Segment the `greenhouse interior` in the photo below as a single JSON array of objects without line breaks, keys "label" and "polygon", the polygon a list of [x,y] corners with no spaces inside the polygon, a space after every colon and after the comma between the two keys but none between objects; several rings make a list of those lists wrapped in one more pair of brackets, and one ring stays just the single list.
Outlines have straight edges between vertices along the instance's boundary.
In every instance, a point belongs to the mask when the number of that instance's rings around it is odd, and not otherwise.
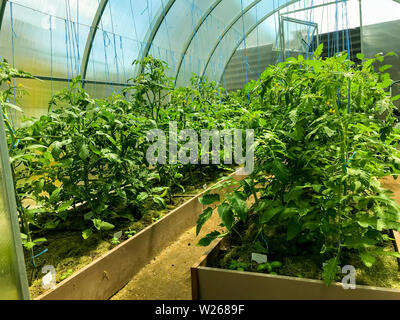
[{"label": "greenhouse interior", "polygon": [[[400,77],[400,0],[0,0],[0,300],[193,300],[400,300]],[[238,309],[223,309],[237,315]]]}]

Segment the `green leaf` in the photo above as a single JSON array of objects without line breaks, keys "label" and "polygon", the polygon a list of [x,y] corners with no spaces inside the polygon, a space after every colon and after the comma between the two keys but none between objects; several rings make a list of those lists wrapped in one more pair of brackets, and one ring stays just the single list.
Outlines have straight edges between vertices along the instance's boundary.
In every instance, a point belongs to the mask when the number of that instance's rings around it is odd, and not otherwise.
[{"label": "green leaf", "polygon": [[389,69],[393,67],[392,65],[385,65],[381,67],[380,66],[379,71],[383,73],[384,72]]},{"label": "green leaf", "polygon": [[110,161],[111,162],[115,162],[119,163],[121,162],[120,158],[117,154],[109,152],[104,154],[104,158]]},{"label": "green leaf", "polygon": [[325,283],[328,287],[335,281],[335,278],[338,272],[338,258],[334,258],[326,262],[326,263],[323,268],[323,279]]},{"label": "green leaf", "polygon": [[398,101],[400,99],[400,95],[397,95],[392,98],[391,99],[392,102]]},{"label": "green leaf", "polygon": [[74,202],[74,200],[70,200],[66,202],[65,202],[59,207],[57,211],[59,212],[63,212],[67,210],[71,207]]},{"label": "green leaf", "polygon": [[55,142],[52,147],[52,148],[51,152],[53,157],[55,160],[59,159],[60,156],[62,151],[62,143],[60,142]]},{"label": "green leaf", "polygon": [[198,246],[205,247],[209,246],[212,242],[214,242],[217,238],[221,236],[221,234],[219,232],[215,231],[209,234],[205,237],[199,241]]},{"label": "green leaf", "polygon": [[107,222],[102,221],[98,219],[94,219],[92,220],[96,229],[100,231],[109,231],[114,229],[115,227],[115,226]]},{"label": "green leaf", "polygon": [[363,252],[365,253],[360,253],[360,257],[362,261],[366,267],[370,268],[375,264],[376,260],[376,258],[370,254]]},{"label": "green leaf", "polygon": [[360,53],[358,53],[356,57],[358,58],[356,59],[363,60],[364,60],[365,56],[364,54]]},{"label": "green leaf", "polygon": [[282,162],[278,160],[274,160],[271,164],[271,170],[272,172],[275,176],[282,184],[286,184],[289,182],[289,178],[290,174],[287,168]]},{"label": "green leaf", "polygon": [[200,198],[199,200],[202,205],[207,206],[215,203],[220,201],[220,195],[216,194],[207,194]]},{"label": "green leaf", "polygon": [[47,239],[45,238],[38,238],[40,239],[35,239],[33,242],[36,244],[43,243],[47,242]]},{"label": "green leaf", "polygon": [[383,249],[377,249],[379,250],[374,250],[374,254],[375,253],[379,255],[392,257],[400,259],[400,253],[398,252],[390,251],[386,251]]},{"label": "green leaf", "polygon": [[19,107],[13,104],[6,102],[2,102],[3,106],[7,107],[19,112],[23,113],[23,110]]},{"label": "green leaf", "polygon": [[157,204],[162,208],[165,209],[166,207],[166,203],[165,199],[161,198],[163,197],[157,196],[153,196],[153,201]]},{"label": "green leaf", "polygon": [[367,228],[371,227],[375,229],[377,228],[378,220],[376,217],[371,217],[367,215],[357,216],[357,223],[363,228]]},{"label": "green leaf", "polygon": [[87,144],[83,144],[81,147],[79,154],[79,157],[83,160],[87,160],[89,158],[90,152],[88,147]]},{"label": "green leaf", "polygon": [[166,189],[165,187],[155,187],[157,188],[153,188],[152,191],[153,194],[159,194],[163,193]]},{"label": "green leaf", "polygon": [[389,78],[390,79],[386,79],[384,80],[380,83],[378,85],[379,88],[385,89],[392,85],[393,81]]},{"label": "green leaf", "polygon": [[27,241],[23,243],[23,244],[27,251],[28,249],[28,251],[32,249],[37,245],[33,242],[29,242]]},{"label": "green leaf", "polygon": [[235,219],[234,218],[234,213],[231,206],[229,204],[225,203],[218,208],[218,213],[220,217],[226,228],[230,231],[232,230],[233,224]]},{"label": "green leaf", "polygon": [[260,215],[261,219],[260,223],[263,224],[268,224],[274,217],[282,212],[284,208],[282,207],[272,207],[267,209]]},{"label": "green leaf", "polygon": [[234,211],[239,217],[241,221],[246,222],[248,215],[249,208],[248,207],[247,202],[243,199],[245,199],[239,192],[235,192],[232,196],[228,197],[228,200],[231,206]]},{"label": "green leaf", "polygon": [[327,127],[324,127],[324,130],[326,134],[327,134],[329,138],[333,137],[336,133],[335,131]]},{"label": "green leaf", "polygon": [[287,241],[290,241],[294,239],[300,234],[302,230],[302,226],[297,218],[294,218],[289,222],[287,236]]},{"label": "green leaf", "polygon": [[314,55],[316,59],[320,58],[323,52],[324,45],[322,42],[315,51],[314,54]]},{"label": "green leaf", "polygon": [[200,216],[197,222],[196,235],[198,236],[200,233],[205,223],[212,217],[214,210],[211,208],[207,208]]},{"label": "green leaf", "polygon": [[378,242],[377,240],[368,238],[366,237],[361,238],[355,237],[350,237],[352,238],[347,238],[344,242],[343,246],[344,246],[350,249],[363,249],[371,247],[374,247]]},{"label": "green leaf", "polygon": [[391,230],[400,231],[400,223],[396,221],[390,219],[386,219],[384,218],[378,220],[376,229],[380,231],[389,230]]},{"label": "green leaf", "polygon": [[60,201],[60,194],[62,190],[61,188],[57,188],[51,195],[49,201],[49,202],[54,204],[55,203],[59,201]]},{"label": "green leaf", "polygon": [[137,203],[138,202],[140,203],[146,201],[149,197],[148,193],[144,192],[142,192],[138,195],[137,199]]},{"label": "green leaf", "polygon": [[87,240],[88,239],[93,235],[93,233],[92,229],[87,229],[83,231],[82,234],[83,239]]}]

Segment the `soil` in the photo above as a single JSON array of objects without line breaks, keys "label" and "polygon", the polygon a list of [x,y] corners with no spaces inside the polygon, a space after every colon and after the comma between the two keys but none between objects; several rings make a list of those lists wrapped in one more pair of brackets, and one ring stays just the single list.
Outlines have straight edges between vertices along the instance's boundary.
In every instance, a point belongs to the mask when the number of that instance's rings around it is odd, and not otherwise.
[{"label": "soil", "polygon": [[[299,278],[322,280],[322,264],[325,262],[321,256],[315,253],[321,248],[315,246],[311,243],[297,244],[292,244],[286,241],[286,236],[285,227],[280,225],[270,226],[266,232],[265,238],[265,242],[261,239],[253,243],[254,233],[250,224],[238,226],[238,232],[242,235],[243,239],[252,239],[250,240],[243,240],[233,234],[225,238],[222,243],[221,248],[217,256],[213,259],[209,259],[208,264],[209,267],[242,271],[267,273]],[[399,260],[393,257],[385,256],[378,257],[374,266],[370,268],[366,268],[358,256],[352,253],[348,253],[342,257],[342,266],[349,265],[356,267],[357,273],[357,284],[375,287],[380,287],[394,289],[400,289],[400,277]],[[251,260],[252,253],[256,253],[267,254],[269,262],[279,266],[271,270],[263,270],[257,269],[261,266]],[[400,182],[391,177],[381,180],[382,186],[394,192],[393,198],[400,204]],[[394,244],[389,242],[384,249],[390,251],[396,251]],[[269,244],[269,254],[265,244]],[[388,234],[391,238],[393,234]]]},{"label": "soil", "polygon": [[197,246],[198,241],[210,232],[218,229],[218,226],[221,222],[217,214],[214,214],[213,218],[209,220],[198,237],[196,237],[196,228],[192,228],[183,234],[170,246],[164,250],[150,263],[139,272],[125,288],[112,298],[112,300],[192,300],[191,285],[191,267],[210,249]]},{"label": "soil", "polygon": [[[185,186],[186,193],[177,193],[173,205],[169,205],[164,211],[156,208],[155,204],[150,202],[143,211],[143,218],[139,221],[123,223],[110,232],[105,232],[96,234],[86,240],[83,239],[81,231],[55,231],[43,235],[48,241],[39,246],[35,247],[35,254],[49,250],[35,260],[36,267],[34,267],[27,252],[25,252],[25,256],[28,279],[30,283],[30,290],[31,298],[36,298],[46,292],[42,287],[41,279],[45,275],[41,274],[41,269],[45,266],[54,266],[56,270],[56,279],[58,284],[73,274],[101,257],[115,247],[119,243],[113,244],[112,238],[115,233],[119,231],[137,233],[141,231],[166,215],[170,212],[191,199],[196,195],[215,184],[222,176],[226,176],[229,173],[220,171],[213,174],[205,179],[200,179],[191,186]],[[120,242],[123,242],[129,238],[124,234]],[[196,245],[192,243],[192,248]],[[188,247],[189,240],[186,244]]]}]

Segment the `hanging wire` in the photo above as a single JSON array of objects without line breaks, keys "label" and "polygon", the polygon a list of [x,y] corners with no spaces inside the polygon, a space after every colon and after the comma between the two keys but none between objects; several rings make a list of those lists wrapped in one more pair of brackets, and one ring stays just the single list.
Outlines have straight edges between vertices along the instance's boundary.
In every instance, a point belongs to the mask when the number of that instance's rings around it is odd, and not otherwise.
[{"label": "hanging wire", "polygon": [[[14,27],[13,8],[13,4],[14,3],[10,2],[10,13],[11,25],[11,29],[12,37],[11,35],[12,43],[12,65],[14,69],[15,67],[15,39],[17,36]],[[11,123],[14,129],[16,127],[17,123],[17,112],[15,109],[11,118]],[[17,102],[16,92],[15,85],[15,79],[12,80],[14,88],[13,91],[14,103],[16,106]]]},{"label": "hanging wire", "polygon": [[114,61],[116,69],[117,77],[118,81],[120,80],[119,75],[119,66],[117,48],[116,41],[116,37],[114,28],[114,24],[112,12],[111,4],[109,4],[109,11],[111,24],[111,28],[113,36],[114,55]]},{"label": "hanging wire", "polygon": [[64,20],[65,24],[65,38],[66,54],[67,72],[67,79],[68,85],[71,77],[70,76],[70,57],[69,40],[69,35],[68,30],[67,21],[66,19]]},{"label": "hanging wire", "polygon": [[142,57],[143,53],[143,47],[140,42],[137,30],[136,21],[134,12],[133,7],[132,0],[130,0],[130,7],[131,13],[134,29],[134,34],[138,47],[138,51],[141,55]]}]

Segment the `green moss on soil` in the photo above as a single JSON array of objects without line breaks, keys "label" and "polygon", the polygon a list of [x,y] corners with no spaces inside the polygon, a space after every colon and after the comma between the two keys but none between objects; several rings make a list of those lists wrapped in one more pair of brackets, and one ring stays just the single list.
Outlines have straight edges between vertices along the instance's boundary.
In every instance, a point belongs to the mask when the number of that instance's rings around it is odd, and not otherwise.
[{"label": "green moss on soil", "polygon": [[[291,244],[285,240],[286,234],[279,226],[271,227],[267,233],[266,231],[270,250],[268,256],[269,262],[278,261],[282,263],[282,267],[273,270],[277,275],[318,280],[322,280],[322,267],[324,260],[310,244],[304,246]],[[259,265],[251,260],[252,253],[260,253],[267,254],[266,246],[260,241],[254,242],[255,234],[251,227],[245,230],[245,226],[240,226],[238,232],[244,235],[241,241],[235,233],[226,238],[217,257],[209,260],[209,266],[224,269],[234,269],[240,263],[238,271],[258,272]],[[355,267],[357,271],[357,284],[360,285],[393,289],[400,289],[400,272],[398,260],[395,258],[387,256],[378,256],[373,267],[368,268],[364,265],[356,254],[349,253],[343,257],[342,266],[350,265]],[[389,242],[384,249],[387,251],[395,251],[394,245]],[[339,283],[343,277],[339,274],[336,279]],[[268,270],[260,273],[269,274]]]}]

